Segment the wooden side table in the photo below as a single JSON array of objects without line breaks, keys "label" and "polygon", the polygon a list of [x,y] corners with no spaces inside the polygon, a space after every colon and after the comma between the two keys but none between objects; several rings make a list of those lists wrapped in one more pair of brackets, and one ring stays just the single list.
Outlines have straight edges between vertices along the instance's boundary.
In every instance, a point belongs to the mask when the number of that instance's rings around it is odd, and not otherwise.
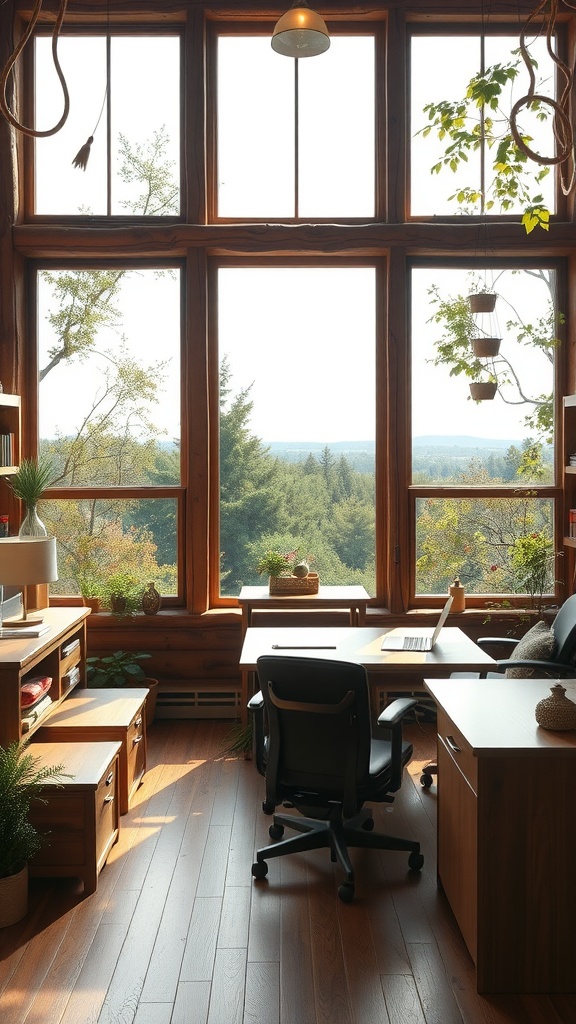
[{"label": "wooden side table", "polygon": [[59,785],[46,785],[43,790],[43,802],[35,801],[31,807],[30,820],[39,830],[49,833],[40,851],[29,863],[29,875],[43,877],[78,877],[83,880],[85,896],[96,891],[99,873],[105,864],[109,853],[119,836],[119,813],[118,786],[120,742],[35,743],[30,744],[29,751],[38,760],[38,767],[64,764],[64,772],[73,776]]},{"label": "wooden side table", "polygon": [[119,768],[119,793],[120,815],[128,812],[133,795],[140,785],[146,769],[146,739],[145,702],[148,695],[148,689],[135,687],[123,689],[84,689],[72,695],[53,713],[37,735],[40,742],[76,742],[113,740],[120,741]]},{"label": "wooden side table", "polygon": [[320,586],[317,594],[309,595],[271,596],[267,586],[246,586],[242,587],[238,600],[242,610],[242,635],[244,635],[248,627],[252,625],[252,613],[254,609],[268,610],[275,609],[285,609],[300,610],[313,609],[317,610],[348,609],[350,626],[365,626],[367,602],[371,599],[363,586],[354,586]]}]

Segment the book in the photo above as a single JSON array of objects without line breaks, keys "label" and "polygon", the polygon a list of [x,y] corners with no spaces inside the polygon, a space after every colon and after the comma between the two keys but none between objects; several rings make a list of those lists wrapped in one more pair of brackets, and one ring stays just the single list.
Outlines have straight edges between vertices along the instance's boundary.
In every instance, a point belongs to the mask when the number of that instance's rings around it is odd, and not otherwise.
[{"label": "book", "polygon": [[39,625],[32,627],[10,628],[9,626],[5,627],[0,627],[0,639],[27,639],[39,637],[49,631],[51,627],[48,625]]}]

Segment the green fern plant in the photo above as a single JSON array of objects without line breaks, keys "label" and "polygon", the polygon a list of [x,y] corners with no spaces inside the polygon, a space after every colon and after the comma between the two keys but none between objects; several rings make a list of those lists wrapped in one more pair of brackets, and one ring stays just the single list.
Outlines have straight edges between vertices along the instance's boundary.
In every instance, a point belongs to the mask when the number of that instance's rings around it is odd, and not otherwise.
[{"label": "green fern plant", "polygon": [[52,460],[40,455],[39,459],[25,459],[21,461],[18,471],[7,481],[16,497],[24,501],[28,506],[37,504],[45,490],[54,480],[54,470]]},{"label": "green fern plant", "polygon": [[31,823],[28,818],[31,803],[35,800],[42,800],[42,788],[47,782],[58,783],[71,776],[63,774],[63,765],[37,767],[39,759],[34,757],[25,746],[15,742],[4,748],[0,747],[0,878],[16,873],[41,848],[43,836]]}]

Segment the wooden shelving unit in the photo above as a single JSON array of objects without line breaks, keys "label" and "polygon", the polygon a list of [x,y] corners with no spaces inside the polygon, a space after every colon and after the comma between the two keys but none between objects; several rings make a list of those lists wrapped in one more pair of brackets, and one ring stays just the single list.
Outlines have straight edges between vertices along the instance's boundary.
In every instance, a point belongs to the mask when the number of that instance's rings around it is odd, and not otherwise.
[{"label": "wooden shelving unit", "polygon": [[0,392],[0,434],[12,434],[14,437],[12,461],[10,465],[0,465],[0,476],[7,476],[17,473],[20,457],[21,415],[21,403],[20,396]]}]

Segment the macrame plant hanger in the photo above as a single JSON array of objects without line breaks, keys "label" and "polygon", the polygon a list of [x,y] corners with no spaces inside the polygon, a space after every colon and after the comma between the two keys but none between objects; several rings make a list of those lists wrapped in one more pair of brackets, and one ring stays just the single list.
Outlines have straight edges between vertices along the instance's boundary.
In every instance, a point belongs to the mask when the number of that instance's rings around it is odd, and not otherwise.
[{"label": "macrame plant hanger", "polygon": [[41,12],[43,0],[37,0],[29,24],[5,65],[0,74],[0,111],[9,123],[18,131],[27,136],[37,138],[46,138],[56,134],[64,125],[68,117],[70,106],[69,92],[59,60],[57,51],[59,34],[67,8],[67,0],[61,0],[57,17],[52,36],[52,54],[54,66],[62,87],[64,99],[64,109],[61,117],[55,126],[46,130],[40,130],[23,125],[15,116],[9,107],[6,95],[7,82],[17,60],[24,49],[35,28]]}]

